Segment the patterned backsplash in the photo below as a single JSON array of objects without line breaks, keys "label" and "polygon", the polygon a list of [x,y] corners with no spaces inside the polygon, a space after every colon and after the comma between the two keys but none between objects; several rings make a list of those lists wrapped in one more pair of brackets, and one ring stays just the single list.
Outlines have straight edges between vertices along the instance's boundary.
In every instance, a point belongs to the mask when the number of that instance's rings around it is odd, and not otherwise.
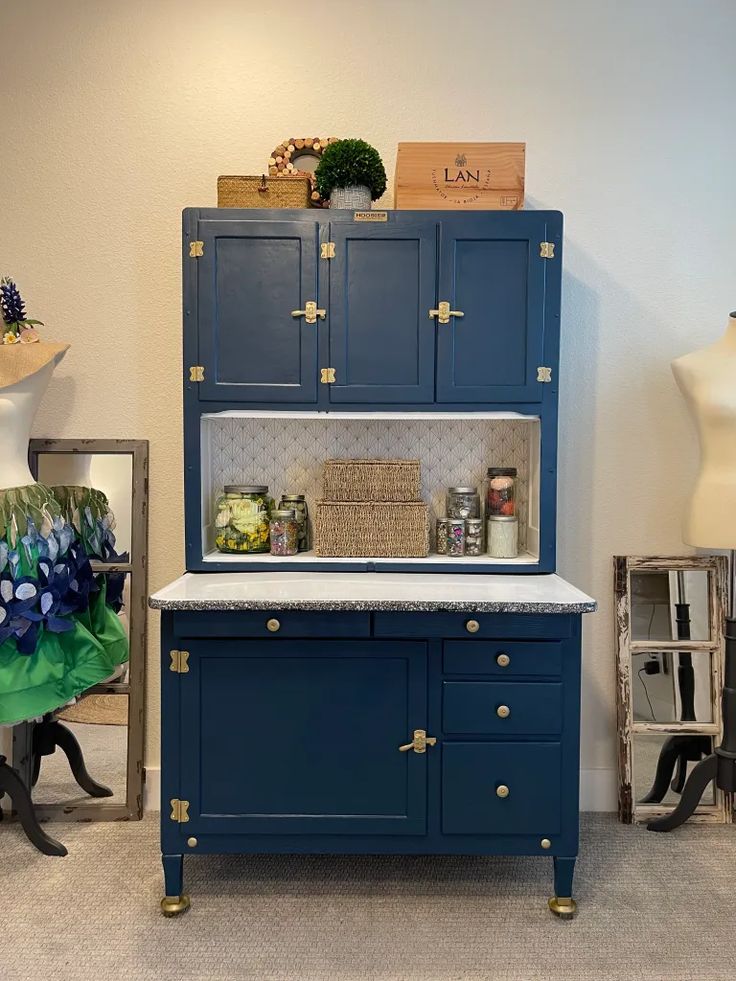
[{"label": "patterned backsplash", "polygon": [[445,512],[445,493],[448,486],[477,485],[483,495],[486,470],[488,466],[512,466],[518,469],[517,499],[520,550],[525,549],[529,488],[530,424],[522,420],[452,419],[320,419],[211,417],[203,421],[203,443],[209,443],[211,488],[205,488],[204,505],[211,516],[215,498],[225,484],[268,484],[271,495],[278,500],[282,493],[305,493],[310,510],[322,495],[322,463],[329,458],[405,458],[421,460],[422,497],[430,506],[432,531],[435,517]]}]

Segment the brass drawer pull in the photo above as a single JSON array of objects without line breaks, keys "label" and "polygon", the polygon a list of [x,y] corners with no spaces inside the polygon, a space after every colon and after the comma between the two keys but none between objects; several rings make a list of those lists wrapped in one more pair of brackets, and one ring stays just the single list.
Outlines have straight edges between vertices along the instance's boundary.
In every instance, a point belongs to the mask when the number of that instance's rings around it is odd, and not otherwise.
[{"label": "brass drawer pull", "polygon": [[290,312],[293,318],[304,316],[306,324],[315,324],[318,317],[325,320],[326,314],[326,310],[317,307],[316,301],[306,301],[304,310],[294,310]]},{"label": "brass drawer pull", "polygon": [[271,618],[266,621],[266,627],[268,631],[272,632],[276,632],[280,630],[281,624],[279,620],[275,618]]},{"label": "brass drawer pull", "polygon": [[497,707],[496,713],[498,717],[504,719],[510,717],[510,708],[506,705],[501,705]]},{"label": "brass drawer pull", "polygon": [[508,786],[501,784],[496,789],[496,795],[500,798],[507,798],[510,793]]},{"label": "brass drawer pull", "polygon": [[429,315],[430,319],[437,316],[439,324],[448,324],[450,321],[450,317],[460,318],[464,317],[464,311],[450,310],[450,303],[446,301],[442,301],[438,303],[438,308],[429,310]]},{"label": "brass drawer pull", "polygon": [[407,752],[412,750],[416,753],[422,754],[426,752],[426,747],[435,745],[437,741],[436,737],[431,737],[427,736],[426,731],[421,729],[414,730],[412,742],[399,746],[399,752]]},{"label": "brass drawer pull", "polygon": [[496,662],[498,666],[504,668],[509,666],[510,662],[510,656],[503,652],[498,654],[496,658]]},{"label": "brass drawer pull", "polygon": [[476,633],[480,630],[480,625],[478,621],[474,619],[471,619],[466,622],[465,626],[468,633]]},{"label": "brass drawer pull", "polygon": [[540,844],[542,848],[543,849],[547,850],[551,848],[551,840],[547,838],[543,838],[542,840],[541,838]]}]

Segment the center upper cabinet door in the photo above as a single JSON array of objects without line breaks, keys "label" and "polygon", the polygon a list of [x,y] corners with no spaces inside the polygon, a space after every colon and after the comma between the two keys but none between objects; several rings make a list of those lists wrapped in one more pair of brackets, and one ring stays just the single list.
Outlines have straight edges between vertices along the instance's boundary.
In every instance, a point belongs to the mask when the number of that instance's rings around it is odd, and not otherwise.
[{"label": "center upper cabinet door", "polygon": [[[451,310],[459,311],[463,316],[451,316],[448,324],[437,325],[437,401],[453,403],[497,403],[542,402],[545,386],[537,380],[538,367],[545,366],[544,353],[545,330],[551,329],[545,320],[556,313],[548,308],[557,292],[546,289],[546,277],[559,277],[562,215],[530,212],[489,212],[442,218],[440,235],[439,300],[449,302]],[[556,254],[550,259],[542,257],[542,242],[555,244]]]},{"label": "center upper cabinet door", "polygon": [[427,312],[434,306],[437,247],[437,223],[433,220],[400,221],[389,211],[389,222],[378,224],[331,222],[330,237],[335,244],[335,258],[330,261],[329,341],[329,366],[335,369],[335,380],[328,388],[331,403],[433,403],[434,397],[435,327]]},{"label": "center upper cabinet door", "polygon": [[204,252],[197,262],[198,290],[198,334],[200,363],[204,368],[204,379],[199,386],[199,399],[209,401],[238,402],[317,402],[317,349],[318,323],[308,324],[305,317],[291,312],[305,309],[306,301],[314,301],[321,307],[317,281],[319,224],[311,221],[284,221],[277,220],[201,221],[198,229]]}]

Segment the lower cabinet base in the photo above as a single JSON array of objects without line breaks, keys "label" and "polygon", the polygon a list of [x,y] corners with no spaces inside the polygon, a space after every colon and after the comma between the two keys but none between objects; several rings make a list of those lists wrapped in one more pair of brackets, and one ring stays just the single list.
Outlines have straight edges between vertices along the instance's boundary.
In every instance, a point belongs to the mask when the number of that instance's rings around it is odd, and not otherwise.
[{"label": "lower cabinet base", "polygon": [[[173,917],[185,912],[190,908],[190,896],[184,892],[184,854],[162,854],[164,878],[164,888],[165,894],[160,903],[162,914],[167,917]],[[548,900],[548,909],[560,919],[573,919],[577,910],[577,905],[572,897],[574,872],[576,857],[553,856],[553,864],[554,896]],[[233,853],[238,854],[274,854],[274,848],[263,848],[259,850],[245,851],[235,848],[222,848],[219,843],[212,842],[205,848],[199,848],[199,840],[192,837],[188,840],[189,853],[206,851],[211,854]],[[406,854],[406,849],[397,848],[372,851],[364,854]],[[313,849],[302,848],[301,853],[321,854],[319,845],[315,844]],[[359,854],[347,842],[343,854]],[[437,854],[471,854],[466,851],[454,850]],[[418,849],[416,854],[428,854]],[[530,854],[527,850],[518,854]],[[333,848],[328,854],[335,853]],[[489,855],[489,860],[494,856]]]}]

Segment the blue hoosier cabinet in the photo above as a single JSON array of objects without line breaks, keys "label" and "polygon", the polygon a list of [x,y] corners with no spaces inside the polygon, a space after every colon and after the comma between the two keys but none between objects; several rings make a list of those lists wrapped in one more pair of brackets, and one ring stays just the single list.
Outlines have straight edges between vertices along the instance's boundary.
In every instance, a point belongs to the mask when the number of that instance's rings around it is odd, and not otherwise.
[{"label": "blue hoosier cabinet", "polygon": [[[555,574],[557,416],[562,220],[560,212],[457,212],[187,209],[183,225],[186,574],[150,599],[162,613],[162,846],[165,882],[164,914],[175,915],[190,906],[183,885],[183,857],[203,853],[433,853],[552,856],[554,863],[553,913],[573,916],[572,879],[578,844],[581,619],[596,603]],[[328,456],[399,455],[419,456],[430,497],[465,465],[477,484],[480,462],[515,461],[520,485],[519,556],[335,557],[307,549],[295,555],[225,553],[215,547],[214,502],[225,483],[268,485],[279,492],[304,488],[310,510],[320,492],[310,476]]]}]

